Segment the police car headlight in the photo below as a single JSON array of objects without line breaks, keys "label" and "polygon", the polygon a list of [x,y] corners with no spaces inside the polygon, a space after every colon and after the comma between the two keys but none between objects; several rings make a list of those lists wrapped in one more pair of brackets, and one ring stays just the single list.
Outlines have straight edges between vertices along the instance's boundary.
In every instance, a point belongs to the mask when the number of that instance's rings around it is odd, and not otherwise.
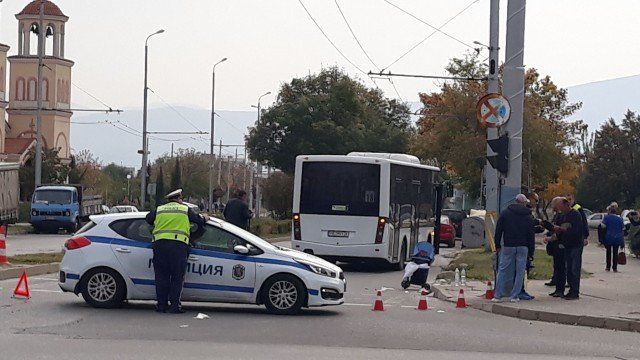
[{"label": "police car headlight", "polygon": [[333,278],[335,278],[337,274],[335,272],[323,267],[307,262],[301,261],[297,261],[300,263],[304,265],[311,271],[317,274]]}]

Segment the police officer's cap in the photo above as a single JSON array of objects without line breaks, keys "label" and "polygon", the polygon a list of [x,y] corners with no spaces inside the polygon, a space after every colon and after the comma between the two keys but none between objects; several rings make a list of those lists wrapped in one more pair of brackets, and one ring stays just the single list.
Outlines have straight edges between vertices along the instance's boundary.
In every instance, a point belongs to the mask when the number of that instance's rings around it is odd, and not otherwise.
[{"label": "police officer's cap", "polygon": [[173,199],[181,197],[182,193],[182,189],[178,189],[166,195],[166,199]]}]

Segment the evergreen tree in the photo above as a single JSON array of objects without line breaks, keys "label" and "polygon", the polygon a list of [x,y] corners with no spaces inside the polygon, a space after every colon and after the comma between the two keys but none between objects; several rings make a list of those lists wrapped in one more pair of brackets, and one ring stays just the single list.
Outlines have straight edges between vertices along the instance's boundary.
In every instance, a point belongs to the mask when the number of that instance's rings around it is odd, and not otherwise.
[{"label": "evergreen tree", "polygon": [[171,175],[171,191],[181,188],[182,181],[181,178],[181,174],[180,159],[176,157],[175,165],[173,171]]},{"label": "evergreen tree", "polygon": [[165,197],[164,179],[163,170],[161,166],[160,166],[158,170],[158,172],[156,176],[156,191],[155,198],[156,206],[157,206],[163,203],[164,195]]}]

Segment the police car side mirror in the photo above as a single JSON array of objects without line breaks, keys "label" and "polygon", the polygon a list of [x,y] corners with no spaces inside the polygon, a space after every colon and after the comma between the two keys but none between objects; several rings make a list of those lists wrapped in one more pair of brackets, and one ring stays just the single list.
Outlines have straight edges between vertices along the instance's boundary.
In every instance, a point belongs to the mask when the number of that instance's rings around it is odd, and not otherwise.
[{"label": "police car side mirror", "polygon": [[235,246],[234,247],[234,252],[242,255],[246,255],[249,254],[249,249],[245,246],[241,245],[237,245]]}]

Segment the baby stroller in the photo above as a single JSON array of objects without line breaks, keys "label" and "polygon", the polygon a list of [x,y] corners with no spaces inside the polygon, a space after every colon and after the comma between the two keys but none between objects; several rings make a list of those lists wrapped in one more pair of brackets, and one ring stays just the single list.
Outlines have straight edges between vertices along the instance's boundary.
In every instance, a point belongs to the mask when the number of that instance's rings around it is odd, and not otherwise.
[{"label": "baby stroller", "polygon": [[411,284],[420,286],[430,292],[430,286],[427,282],[427,279],[430,265],[433,263],[435,256],[434,248],[430,242],[418,242],[413,249],[411,260],[406,266],[403,278],[401,285],[403,289],[407,289]]}]

